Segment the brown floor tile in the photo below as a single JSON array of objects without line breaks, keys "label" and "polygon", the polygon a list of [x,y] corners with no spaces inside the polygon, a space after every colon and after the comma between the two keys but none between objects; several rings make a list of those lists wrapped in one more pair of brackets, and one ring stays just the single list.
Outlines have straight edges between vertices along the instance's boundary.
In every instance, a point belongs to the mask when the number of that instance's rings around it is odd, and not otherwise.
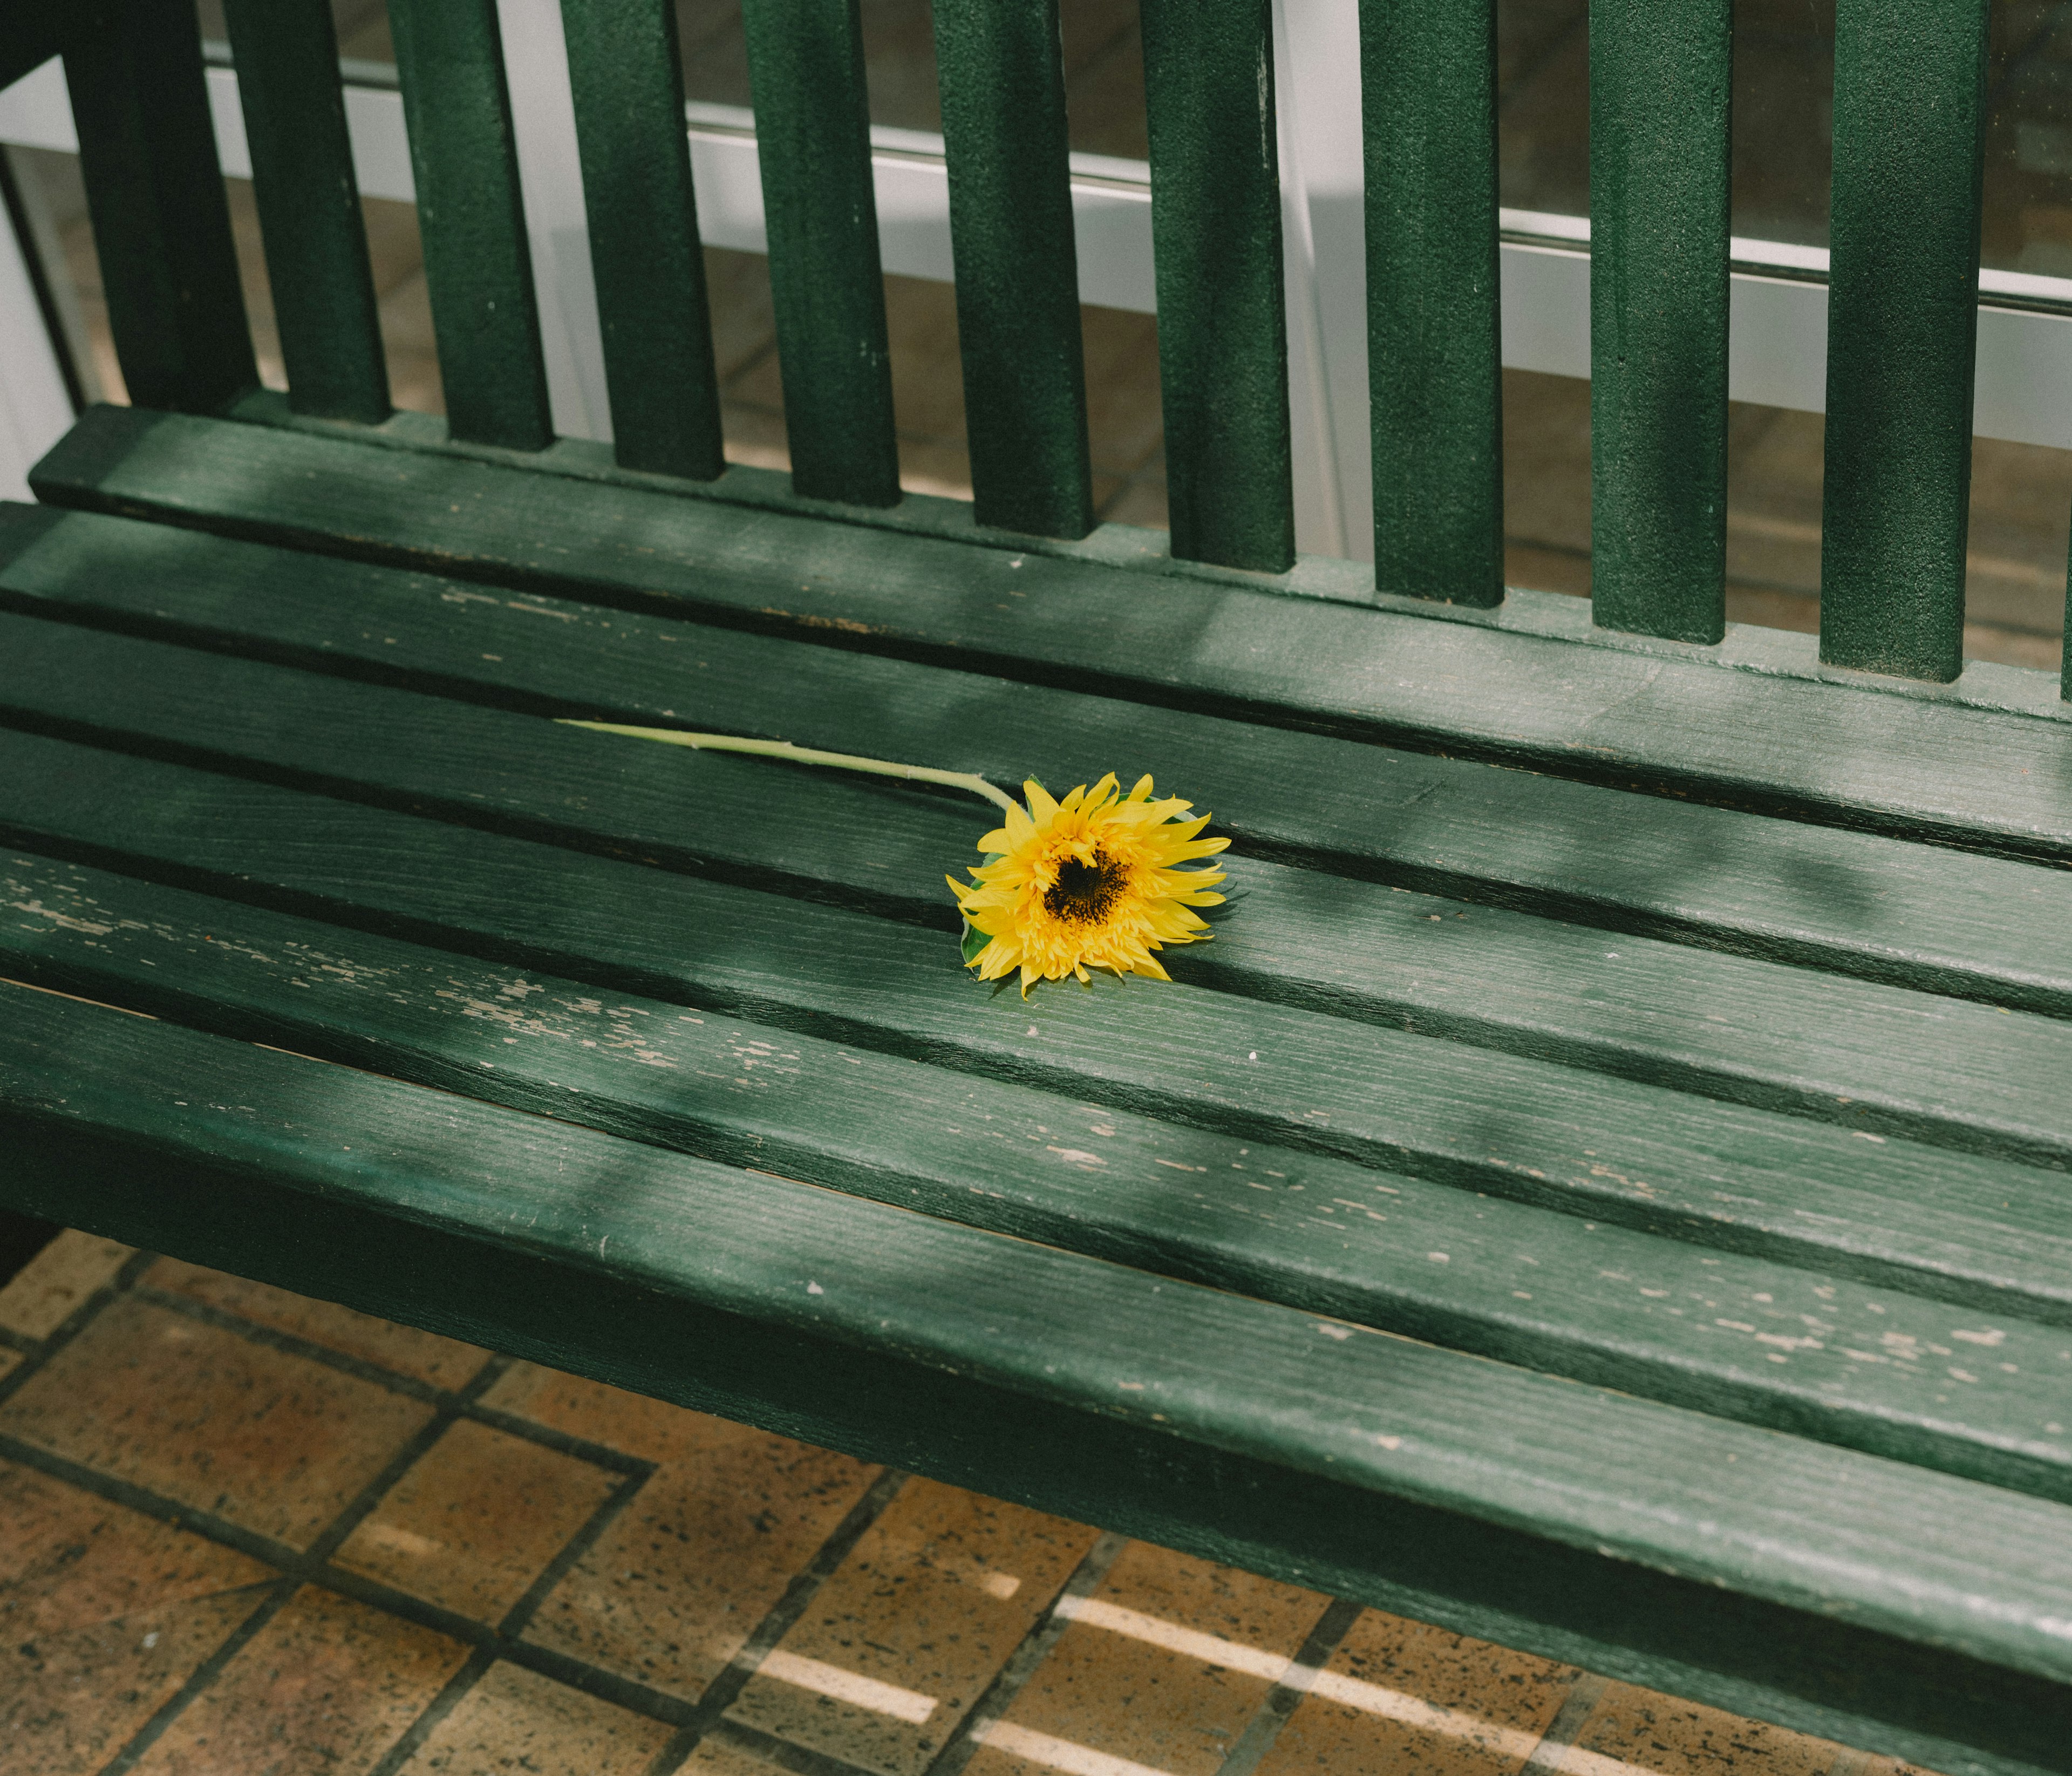
[{"label": "brown floor tile", "polygon": [[524,1772],[528,1776],[640,1776],[672,1734],[668,1727],[508,1663],[498,1663],[479,1679],[402,1768],[401,1776],[498,1776],[504,1772]]},{"label": "brown floor tile", "polygon": [[1510,1776],[1522,1767],[1558,1712],[1577,1673],[1571,1668],[1373,1610],[1362,1614],[1259,1766],[1260,1776],[1297,1776],[1307,1772],[1383,1770],[1408,1776]]},{"label": "brown floor tile", "polygon": [[744,1689],[728,1717],[889,1776],[918,1776],[1038,1617],[1096,1538],[1093,1530],[931,1482],[915,1480],[884,1512]]},{"label": "brown floor tile", "polygon": [[1509,540],[1506,544],[1503,574],[1506,586],[1587,598],[1590,592],[1590,565],[1589,554]]},{"label": "brown floor tile", "polygon": [[772,1776],[780,1767],[720,1737],[709,1736],[701,1741],[680,1769],[679,1776]]},{"label": "brown floor tile", "polygon": [[1081,312],[1092,463],[1096,471],[1127,477],[1136,473],[1153,458],[1162,442],[1162,412],[1156,319],[1151,315],[1083,304]]},{"label": "brown floor tile", "polygon": [[916,278],[888,276],[886,281],[888,334],[898,428],[902,438],[948,442],[962,440],[965,434],[964,402],[955,294],[952,285]]},{"label": "brown floor tile", "polygon": [[619,1482],[617,1474],[475,1421],[454,1422],[341,1546],[335,1563],[485,1622],[500,1621]]},{"label": "brown floor tile", "polygon": [[692,1700],[738,1652],[743,1642],[874,1478],[877,1470],[830,1452],[522,1363],[489,1392],[487,1404],[660,1463],[662,1466],[547,1600],[526,1638]]},{"label": "brown floor tile", "polygon": [[43,1248],[0,1291],[0,1327],[38,1339],[48,1336],[98,1289],[110,1281],[134,1252],[131,1248],[75,1230],[67,1230]]},{"label": "brown floor tile", "polygon": [[0,1463],[0,1771],[12,1776],[68,1776],[98,1769],[176,1690],[260,1602],[269,1570],[249,1559],[20,1466]]},{"label": "brown floor tile", "polygon": [[479,1370],[488,1353],[474,1346],[338,1305],[180,1261],[161,1258],[140,1280],[143,1286],[177,1294],[440,1388],[461,1388]]},{"label": "brown floor tile", "polygon": [[0,1408],[0,1429],[89,1466],[299,1547],[311,1541],[425,1422],[431,1409],[421,1403],[130,1297],[113,1303]]},{"label": "brown floor tile", "polygon": [[1130,1544],[1092,1597],[1071,1605],[1072,1623],[1001,1720],[988,1729],[985,1745],[970,1766],[970,1776],[1001,1776],[1076,1749],[1180,1776],[1213,1776],[1328,1605],[1322,1596],[1140,1543]]},{"label": "brown floor tile", "polygon": [[1581,380],[1507,368],[1503,374],[1503,517],[1507,540],[1513,545],[1535,545],[1587,553],[1590,542],[1590,450],[1589,383]]},{"label": "brown floor tile", "polygon": [[1125,484],[1099,512],[1102,521],[1165,530],[1170,528],[1170,509],[1163,472],[1141,475]]},{"label": "brown floor tile", "polygon": [[1577,1749],[1659,1776],[1826,1776],[1842,1748],[1827,1741],[1623,1684],[1610,1684],[1571,1741]]},{"label": "brown floor tile", "polygon": [[138,1776],[294,1776],[319,1770],[329,1776],[356,1776],[374,1763],[465,1662],[468,1650],[458,1642],[333,1593],[306,1586],[230,1661],[211,1688],[184,1710],[135,1766]]},{"label": "brown floor tile", "polygon": [[761,356],[774,350],[775,331],[767,257],[755,253],[706,247],[704,250],[709,304],[712,318],[716,372],[724,386]]},{"label": "brown floor tile", "polygon": [[727,462],[787,471],[790,465],[787,434],[782,413],[730,401],[722,404],[723,454]]}]

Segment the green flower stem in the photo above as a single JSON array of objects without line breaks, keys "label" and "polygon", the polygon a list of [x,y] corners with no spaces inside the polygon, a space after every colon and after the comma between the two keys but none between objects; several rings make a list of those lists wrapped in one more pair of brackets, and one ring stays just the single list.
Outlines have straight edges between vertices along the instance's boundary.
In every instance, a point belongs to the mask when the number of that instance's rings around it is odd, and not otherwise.
[{"label": "green flower stem", "polygon": [[1013,799],[976,775],[799,747],[790,742],[754,739],[729,735],[561,718],[557,723],[700,750],[727,751],[771,758],[799,764],[814,765],[940,784],[980,795],[1006,811],[1019,807]]}]

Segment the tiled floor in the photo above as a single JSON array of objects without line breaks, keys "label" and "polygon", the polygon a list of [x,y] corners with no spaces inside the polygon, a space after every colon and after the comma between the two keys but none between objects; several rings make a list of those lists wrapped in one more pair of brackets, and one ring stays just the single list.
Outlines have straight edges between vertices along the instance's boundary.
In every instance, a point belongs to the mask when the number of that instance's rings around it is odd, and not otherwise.
[{"label": "tiled floor", "polygon": [[0,1292],[0,1776],[1906,1776],[1904,1766],[562,1375],[265,1287],[68,1232]]}]

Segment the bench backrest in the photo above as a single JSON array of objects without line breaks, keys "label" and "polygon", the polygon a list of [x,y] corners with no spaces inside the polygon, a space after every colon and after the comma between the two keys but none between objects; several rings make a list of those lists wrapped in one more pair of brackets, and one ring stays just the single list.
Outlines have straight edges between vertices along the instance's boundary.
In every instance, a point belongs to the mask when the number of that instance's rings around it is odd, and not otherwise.
[{"label": "bench backrest", "polygon": [[[1988,0],[1840,0],[1837,27],[1820,651],[1828,664],[1938,681],[1961,670]],[[1595,0],[1590,24],[1594,617],[1603,627],[1705,644],[1724,636],[1732,0]],[[1485,607],[1503,598],[1494,0],[1360,0],[1377,588]],[[1141,0],[1166,456],[1175,557],[1273,574],[1293,565],[1294,533],[1270,0]],[[1093,525],[1057,0],[934,0],[976,519],[1002,529],[1075,538]],[[867,508],[900,498],[857,0],[743,0],[788,436],[799,494]],[[139,405],[214,413],[257,380],[208,113],[191,0],[66,0],[42,26],[65,56],[117,353]],[[561,0],[614,429],[623,466],[697,480],[722,473],[720,428],[672,0]],[[553,437],[495,0],[389,0],[449,423],[456,440],[531,450]],[[269,269],[294,408],[303,413],[373,424],[388,413],[386,380],[327,0],[226,0]]]}]

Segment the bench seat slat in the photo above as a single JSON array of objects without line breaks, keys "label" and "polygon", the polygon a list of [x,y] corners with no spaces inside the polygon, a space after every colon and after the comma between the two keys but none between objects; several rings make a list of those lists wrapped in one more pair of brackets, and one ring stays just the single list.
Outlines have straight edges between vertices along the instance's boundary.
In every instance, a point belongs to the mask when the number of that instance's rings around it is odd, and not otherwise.
[{"label": "bench seat slat", "polygon": [[1185,559],[1277,573],[1293,565],[1295,549],[1281,213],[1269,0],[1141,0],[1166,457],[1173,553]]},{"label": "bench seat slat", "polygon": [[949,954],[949,933],[411,816],[20,734],[0,736],[0,834],[40,851],[621,991],[706,1005],[815,1036],[1096,1099],[1118,1108],[1458,1185],[1983,1305],[2013,1287],[2037,1318],[2066,1318],[2060,1175],[1736,1104],[1186,985],[1118,989],[1059,1005],[974,995]]},{"label": "bench seat slat", "polygon": [[327,0],[228,0],[224,10],[238,72],[238,90],[264,243],[268,282],[289,380],[288,401],[296,413],[374,424],[389,416],[389,391],[370,261],[339,80],[337,31]]},{"label": "bench seat slat", "polygon": [[561,9],[576,121],[616,460],[630,468],[702,480],[723,471],[717,370],[686,134],[676,10],[667,0],[565,0]]},{"label": "bench seat slat", "polygon": [[1007,529],[1074,539],[1093,528],[1089,441],[1058,0],[940,0],[932,7],[952,217],[957,320],[976,522]]},{"label": "bench seat slat", "polygon": [[[1947,1762],[1956,1741],[1978,1746],[1963,1767],[2015,1774],[2066,1766],[2050,1725],[2072,1676],[2072,1651],[2053,1626],[2071,1576],[2066,1507],[1544,1377],[817,1190],[742,1174],[544,1119],[15,989],[1,989],[0,1097],[21,1133],[15,1191],[31,1203],[76,1202],[78,1178],[92,1179],[99,1223],[166,1235],[182,1255],[307,1287],[312,1252],[324,1253],[331,1293],[380,1313],[414,1301],[419,1320],[694,1405],[754,1418],[883,1460],[926,1453],[928,1470],[1355,1596],[1593,1665],[1783,1719]],[[1698,1659],[1676,1623],[1718,1580],[1744,1595]],[[689,1338],[716,1359],[702,1383],[658,1356]],[[411,1287],[432,1264],[450,1274],[430,1314]],[[1646,1449],[1649,1462],[1606,1463],[1605,1449]],[[859,1387],[859,1361],[902,1383]]]},{"label": "bench seat slat", "polygon": [[900,498],[888,340],[870,142],[858,0],[743,0],[742,14],[754,105],[788,449],[795,490],[808,497],[882,508]]},{"label": "bench seat slat", "polygon": [[1594,0],[1589,12],[1592,534],[1589,569],[1593,617],[1601,626],[1705,644],[1725,635],[1729,198],[1733,16],[1732,0]]},{"label": "bench seat slat", "polygon": [[95,409],[39,467],[31,482],[42,499],[179,521],[524,589],[690,616],[1182,708],[1527,765],[1532,768],[2018,855],[2072,860],[2072,725],[2054,719],[1975,709],[1363,609],[1123,574],[1087,562],[996,551],[598,483],[555,482],[499,467],[195,417]]},{"label": "bench seat slat", "polygon": [[[1206,986],[1891,1134],[2064,1167],[2072,1166],[2072,1112],[2061,1087],[2072,1074],[2072,1024],[1644,938],[1622,937],[1503,908],[1480,908],[1244,857],[1229,865],[1244,912],[1212,945],[1177,956],[1171,966]],[[17,720],[417,811],[785,891],[955,930],[942,874],[976,858],[972,843],[991,816],[931,796],[888,821],[883,795],[841,779],[731,758],[691,756],[398,690],[360,685],[0,614],[0,710]],[[983,723],[987,705],[967,680],[965,718]]]},{"label": "bench seat slat", "polygon": [[1841,0],[1836,17],[1832,216],[1822,536],[1821,658],[1838,664],[1942,681],[1956,677],[1962,664],[1989,10],[1988,0]]},{"label": "bench seat slat", "polygon": [[1360,0],[1368,368],[1371,418],[1375,585],[1388,592],[1485,608],[1504,600],[1496,102],[1496,8],[1492,0]]},{"label": "bench seat slat", "polygon": [[6,900],[36,915],[0,927],[0,973],[631,1137],[1552,1372],[2036,1493],[2072,1500],[2072,1436],[2052,1436],[2072,1384],[2072,1330],[2023,1322],[2012,1293],[1967,1321],[1941,1301],[1658,1237],[1092,1105],[637,997],[602,1001],[574,981],[464,964],[439,952],[18,854],[0,861]]},{"label": "bench seat slat", "polygon": [[537,450],[553,441],[553,431],[495,0],[390,0],[389,17],[409,141],[419,224],[446,413],[453,437],[519,450]]},{"label": "bench seat slat", "polygon": [[1115,762],[1184,788],[1254,853],[1486,902],[2058,1015],[2072,1014],[2072,878],[2060,871],[1433,756],[1402,752],[1038,687],[997,687],[982,724],[964,718],[973,684],[964,673],[545,598],[487,597],[462,583],[88,514],[51,518],[0,508],[0,540],[14,520],[13,558],[0,560],[0,605],[352,676],[369,673],[475,702],[654,724],[672,720],[972,769],[1009,785],[1030,772],[1062,784]]}]

